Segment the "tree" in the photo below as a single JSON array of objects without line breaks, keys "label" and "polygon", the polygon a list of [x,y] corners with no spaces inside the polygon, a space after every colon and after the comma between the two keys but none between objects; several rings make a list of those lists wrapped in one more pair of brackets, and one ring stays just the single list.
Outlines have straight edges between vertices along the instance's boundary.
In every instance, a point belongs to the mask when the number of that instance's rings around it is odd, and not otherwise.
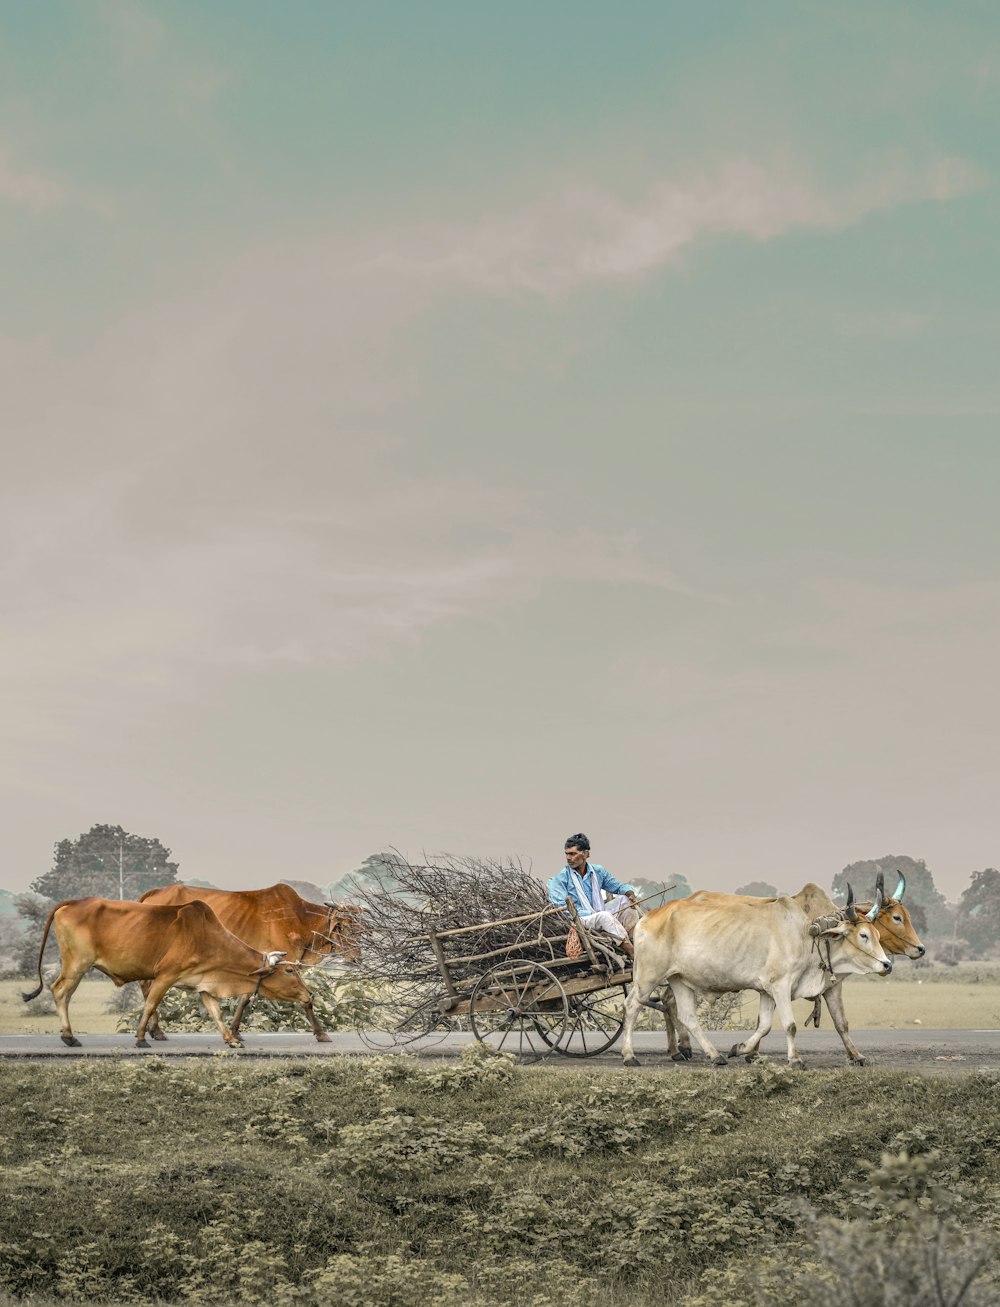
[{"label": "tree", "polygon": [[648,898],[653,895],[660,895],[658,901],[651,901],[645,905],[646,910],[651,910],[669,901],[689,897],[693,890],[683,874],[677,873],[666,880],[651,880],[640,877],[630,877],[630,881],[635,887],[639,900]]},{"label": "tree", "polygon": [[943,895],[938,891],[932,874],[923,860],[916,860],[904,854],[856,862],[846,867],[833,878],[832,896],[836,902],[846,903],[847,883],[851,883],[858,901],[867,901],[874,898],[876,878],[881,871],[884,876],[886,894],[893,895],[897,882],[897,873],[902,873],[907,880],[904,901],[918,932],[940,936],[951,931],[950,909]]},{"label": "tree", "polygon": [[121,826],[97,825],[75,840],[65,839],[56,843],[53,868],[32,882],[31,890],[51,901],[93,896],[117,899],[138,899],[146,890],[177,882],[178,863],[170,861],[170,851],[157,839],[128,833]]},{"label": "tree", "polygon": [[734,893],[741,895],[764,898],[773,898],[778,896],[778,889],[769,883],[759,880],[754,880],[738,888]]},{"label": "tree", "polygon": [[993,868],[972,872],[970,883],[959,899],[956,928],[959,935],[968,942],[973,953],[980,957],[985,956],[1000,943],[1000,871]]}]

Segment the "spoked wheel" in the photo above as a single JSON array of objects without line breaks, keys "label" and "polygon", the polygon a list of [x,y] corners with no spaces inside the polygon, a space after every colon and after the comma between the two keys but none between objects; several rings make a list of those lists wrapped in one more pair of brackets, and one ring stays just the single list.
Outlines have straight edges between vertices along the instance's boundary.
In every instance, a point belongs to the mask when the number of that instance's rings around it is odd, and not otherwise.
[{"label": "spoked wheel", "polygon": [[620,1037],[625,1023],[624,1005],[625,988],[568,996],[569,1017],[564,1034],[553,1050],[560,1055],[575,1058],[584,1058],[597,1055],[609,1049]]},{"label": "spoked wheel", "polygon": [[569,1013],[567,998],[561,984],[553,972],[540,963],[504,963],[490,969],[479,979],[470,996],[469,1011],[472,1030],[478,1040],[494,1052],[515,1054],[521,1063],[535,1062],[555,1049],[565,1034]]}]

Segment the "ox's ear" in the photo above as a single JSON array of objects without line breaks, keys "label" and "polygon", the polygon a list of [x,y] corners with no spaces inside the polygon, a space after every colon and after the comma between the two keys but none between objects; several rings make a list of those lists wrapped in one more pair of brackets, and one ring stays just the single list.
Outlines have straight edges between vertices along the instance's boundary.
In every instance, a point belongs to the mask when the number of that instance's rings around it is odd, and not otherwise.
[{"label": "ox's ear", "polygon": [[877,885],[875,900],[871,908],[865,915],[866,919],[871,922],[875,921],[884,906],[884,899],[883,890],[881,885]]},{"label": "ox's ear", "polygon": [[845,912],[847,920],[853,924],[857,921],[857,913],[855,907],[855,898],[853,888],[848,881],[847,886],[848,894]]},{"label": "ox's ear", "polygon": [[905,892],[906,884],[905,876],[901,871],[897,870],[898,884],[892,897],[898,902],[901,901]]},{"label": "ox's ear", "polygon": [[841,939],[847,936],[850,932],[851,927],[849,923],[845,921],[838,921],[816,932],[816,937],[820,938],[837,939]]}]

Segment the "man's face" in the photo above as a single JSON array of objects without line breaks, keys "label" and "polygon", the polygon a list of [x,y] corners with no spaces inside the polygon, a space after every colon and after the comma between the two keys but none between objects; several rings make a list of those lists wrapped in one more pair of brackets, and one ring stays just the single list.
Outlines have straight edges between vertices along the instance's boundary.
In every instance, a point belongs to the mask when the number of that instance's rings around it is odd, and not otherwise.
[{"label": "man's face", "polygon": [[577,871],[582,871],[586,865],[589,851],[580,849],[574,845],[570,845],[565,847],[565,853],[566,861],[570,868]]}]

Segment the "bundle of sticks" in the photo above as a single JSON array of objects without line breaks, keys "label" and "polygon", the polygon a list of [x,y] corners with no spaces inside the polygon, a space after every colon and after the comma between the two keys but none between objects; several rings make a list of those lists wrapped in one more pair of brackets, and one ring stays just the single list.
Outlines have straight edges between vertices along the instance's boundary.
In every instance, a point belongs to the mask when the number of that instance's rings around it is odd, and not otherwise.
[{"label": "bundle of sticks", "polygon": [[440,986],[439,956],[446,960],[455,980],[480,974],[489,962],[481,956],[514,946],[517,959],[545,961],[564,956],[568,922],[565,913],[549,904],[544,885],[517,860],[446,856],[431,863],[412,863],[396,853],[383,858],[383,871],[374,873],[375,886],[366,886],[361,968],[371,979]]}]

